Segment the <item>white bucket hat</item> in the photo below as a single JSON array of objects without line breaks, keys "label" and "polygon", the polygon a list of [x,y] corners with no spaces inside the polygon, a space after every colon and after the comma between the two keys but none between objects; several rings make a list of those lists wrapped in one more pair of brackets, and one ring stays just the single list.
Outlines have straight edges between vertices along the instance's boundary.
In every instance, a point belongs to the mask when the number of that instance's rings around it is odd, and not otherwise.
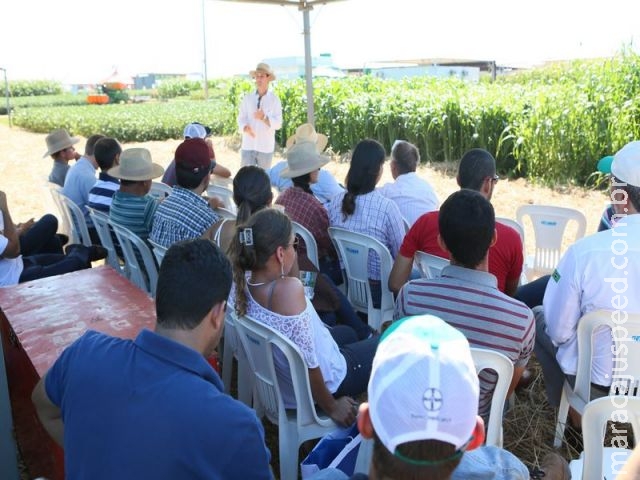
[{"label": "white bucket hat", "polygon": [[328,141],[328,137],[323,134],[317,133],[313,125],[309,123],[306,123],[299,126],[296,130],[295,134],[287,139],[286,144],[286,148],[291,148],[294,144],[304,142],[312,142],[316,144],[316,149],[318,153],[323,152],[327,145]]},{"label": "white bucket hat", "polygon": [[151,154],[146,148],[130,148],[123,151],[120,156],[118,165],[108,170],[107,174],[123,180],[138,181],[144,181],[159,177],[164,173],[164,167],[152,162]]},{"label": "white bucket hat", "polygon": [[80,139],[76,137],[71,137],[65,129],[57,129],[50,132],[46,137],[47,151],[44,153],[43,158],[70,147],[78,143]]},{"label": "white bucket hat", "polygon": [[329,158],[318,153],[316,143],[312,142],[301,142],[295,144],[287,153],[287,166],[280,172],[280,177],[285,178],[295,178],[313,172],[329,162]]}]

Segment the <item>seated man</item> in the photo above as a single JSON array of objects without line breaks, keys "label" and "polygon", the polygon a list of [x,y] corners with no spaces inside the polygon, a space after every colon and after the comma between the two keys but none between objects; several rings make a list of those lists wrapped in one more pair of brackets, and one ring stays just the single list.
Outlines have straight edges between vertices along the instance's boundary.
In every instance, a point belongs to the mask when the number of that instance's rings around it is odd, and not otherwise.
[{"label": "seated man", "polygon": [[125,149],[120,156],[120,163],[108,171],[109,176],[120,179],[120,189],[114,194],[109,214],[111,220],[127,228],[146,241],[149,236],[158,202],[149,193],[153,178],[159,177],[164,171],[163,167],[153,162],[149,150],[142,148]]},{"label": "seated man", "polygon": [[[509,390],[509,394],[514,390],[533,350],[535,338],[534,316],[528,306],[498,291],[496,277],[488,272],[488,248],[496,242],[495,219],[492,205],[480,193],[463,189],[451,195],[440,208],[438,244],[450,255],[450,265],[442,269],[442,276],[434,279],[421,279],[413,280],[404,285],[397,297],[394,318],[427,313],[437,315],[464,334],[471,345],[495,350],[507,356],[514,363],[514,374]],[[486,370],[480,373],[481,392],[478,412],[484,419],[488,418],[496,377],[494,373]]]},{"label": "seated man", "polygon": [[118,179],[111,176],[108,172],[113,166],[118,165],[120,156],[122,149],[119,143],[115,139],[106,137],[99,140],[95,146],[94,153],[96,161],[101,171],[98,180],[94,185],[89,192],[88,203],[89,207],[108,214],[111,204],[113,195],[120,187],[120,183]]},{"label": "seated man", "polygon": [[[359,472],[352,476],[352,480],[380,479],[391,480],[419,479],[456,480],[482,479],[505,480],[528,480],[530,476],[526,466],[508,451],[492,446],[484,446],[484,425],[475,408],[479,393],[478,379],[468,342],[460,332],[433,315],[406,318],[394,323],[382,336],[375,355],[368,390],[368,401],[360,405],[357,421],[362,438],[373,439],[373,450],[368,476]],[[550,480],[568,480],[570,476],[567,462],[555,452],[543,458],[541,465],[544,478]],[[313,476],[313,480],[342,480],[348,478],[342,472],[326,469]]]},{"label": "seated man", "polygon": [[162,246],[168,247],[177,241],[201,237],[221,218],[212,209],[222,206],[222,202],[214,197],[207,199],[201,196],[206,190],[210,180],[211,166],[208,144],[201,138],[186,139],[177,149],[175,153],[177,183],[172,192],[159,206],[154,217],[150,239]]},{"label": "seated man", "polygon": [[32,398],[42,424],[58,444],[64,447],[66,478],[116,478],[121,480],[206,478],[213,479],[270,479],[269,452],[265,445],[263,428],[254,411],[224,393],[221,379],[205,359],[217,346],[223,331],[227,297],[231,286],[231,267],[225,255],[210,241],[203,239],[178,243],[168,250],[159,273],[156,301],[157,324],[154,332],[144,328],[134,341],[111,337],[95,331],[87,332],[66,349],[34,389]]},{"label": "seated man", "polygon": [[61,187],[64,186],[64,182],[67,174],[70,168],[69,163],[70,160],[76,160],[80,159],[80,155],[73,146],[79,142],[78,137],[70,137],[69,133],[63,129],[56,129],[49,133],[46,138],[47,150],[42,158],[49,156],[53,159],[53,166],[48,178],[49,182],[55,183]]},{"label": "seated man", "polygon": [[[183,133],[184,139],[197,138],[205,139],[209,148],[212,167],[212,174],[222,178],[228,178],[231,176],[231,172],[225,167],[217,163],[212,141],[210,137],[211,133],[211,128],[205,126],[196,121],[186,126]],[[170,163],[165,171],[161,181],[166,184],[172,187],[176,185],[176,172],[175,157]]]},{"label": "seated man", "polygon": [[95,244],[100,244],[99,237],[89,215],[87,208],[89,197],[89,192],[96,182],[96,176],[97,162],[94,155],[95,143],[105,136],[96,134],[89,137],[85,145],[85,153],[69,171],[66,177],[62,193],[76,204],[82,211],[84,215],[92,242]]},{"label": "seated man", "polygon": [[[448,253],[438,246],[438,211],[423,214],[406,234],[394,263],[389,279],[389,289],[396,293],[409,278],[413,264],[413,258],[416,251],[421,251],[449,259]],[[490,248],[488,271],[496,277],[499,290],[510,296],[515,296],[523,265],[523,246],[519,234],[512,228],[500,223],[496,223],[497,241]],[[481,149],[472,149],[465,153],[460,162],[458,170],[457,181],[460,188],[477,191],[490,201],[495,187],[499,178],[496,172],[495,158],[488,152]]]},{"label": "seated man", "polygon": [[392,200],[397,204],[403,217],[412,226],[418,218],[425,213],[438,210],[439,202],[431,185],[426,181],[419,177],[416,171],[420,161],[420,155],[418,150],[413,144],[398,139],[393,145],[391,152],[390,168],[394,182],[386,184],[378,189],[383,195]]},{"label": "seated man", "polygon": [[[612,317],[619,324],[624,323],[627,313],[640,313],[640,297],[637,293],[637,287],[640,283],[640,246],[637,240],[640,236],[640,141],[634,141],[626,145],[615,154],[610,170],[612,177],[610,199],[616,211],[614,227],[583,238],[568,248],[560,260],[547,285],[542,308],[535,309],[537,327],[535,352],[543,370],[547,395],[550,405],[558,407],[565,378],[571,383],[575,381],[578,361],[577,330],[580,318],[591,311],[601,309],[612,311]],[[619,374],[613,368],[611,331],[605,328],[595,332],[594,339],[591,381],[591,398],[607,395],[612,382]],[[574,428],[580,424],[575,414],[573,420]]]},{"label": "seated man", "polygon": [[[68,255],[62,253],[60,241],[57,237],[50,236],[48,240],[25,237],[13,222],[9,210],[5,193],[0,190],[0,286],[9,286],[28,281],[71,272],[91,267],[89,262],[105,258],[107,253],[102,247],[96,246],[88,247],[81,245],[69,245],[67,249]],[[46,222],[32,227],[38,229],[32,233],[44,233],[49,227]],[[25,245],[30,256],[21,256],[21,245]]]},{"label": "seated man", "polygon": [[[344,192],[344,189],[328,171],[320,168],[317,181],[310,185],[311,190],[316,198],[325,206],[335,195]],[[295,134],[287,139],[286,146],[289,149],[298,143],[311,142],[316,144],[316,148],[318,153],[324,152],[328,142],[327,136],[316,132],[312,124],[306,123],[298,127]],[[268,170],[271,185],[281,192],[294,185],[290,178],[284,178],[280,176],[281,172],[287,167],[287,160],[282,160]]]}]

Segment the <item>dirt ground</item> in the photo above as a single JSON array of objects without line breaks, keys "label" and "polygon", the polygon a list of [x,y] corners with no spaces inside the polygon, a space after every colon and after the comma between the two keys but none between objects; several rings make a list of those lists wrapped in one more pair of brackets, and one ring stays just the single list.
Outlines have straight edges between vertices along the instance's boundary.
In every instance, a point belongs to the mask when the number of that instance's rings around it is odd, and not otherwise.
[{"label": "dirt ground", "polygon": [[[52,160],[41,156],[46,151],[45,134],[32,133],[16,127],[10,128],[5,124],[0,124],[0,188],[7,193],[10,208],[14,221],[18,222],[50,212],[56,213],[46,186]],[[517,207],[523,204],[544,204],[575,208],[581,211],[587,218],[587,233],[595,232],[607,199],[606,193],[578,188],[564,188],[552,189],[535,185],[523,179],[512,180],[500,179],[492,200],[497,216],[515,218]],[[454,164],[444,165],[421,166],[418,173],[431,183],[441,201],[457,189]],[[217,137],[214,141],[217,160],[235,173],[239,168],[238,139]],[[180,140],[173,140],[123,144],[123,148],[144,147],[150,150],[154,161],[164,166],[168,165]],[[348,162],[335,160],[325,167],[342,183],[348,169]],[[379,185],[392,180],[388,165]],[[525,223],[525,238],[532,239],[532,229]],[[533,241],[526,242],[527,253],[533,253]],[[75,146],[81,153],[84,148],[85,138]],[[274,163],[280,160],[280,153],[276,153]]]}]

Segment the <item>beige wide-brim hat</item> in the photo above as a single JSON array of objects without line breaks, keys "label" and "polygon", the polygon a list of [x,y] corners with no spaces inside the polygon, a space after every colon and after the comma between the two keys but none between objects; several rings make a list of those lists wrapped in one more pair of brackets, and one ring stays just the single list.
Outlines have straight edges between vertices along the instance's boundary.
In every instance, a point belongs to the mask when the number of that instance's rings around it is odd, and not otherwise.
[{"label": "beige wide-brim hat", "polygon": [[318,153],[322,153],[328,144],[328,137],[323,134],[317,133],[313,125],[306,123],[299,126],[296,130],[295,134],[287,139],[285,147],[290,148],[296,143],[311,142],[316,144],[316,150]]},{"label": "beige wide-brim hat", "polygon": [[68,132],[64,129],[56,129],[49,133],[46,138],[47,149],[42,158],[46,158],[46,157],[77,144],[80,140],[79,138],[70,136]]},{"label": "beige wide-brim hat", "polygon": [[130,148],[123,151],[120,156],[118,165],[108,170],[107,174],[123,180],[136,181],[141,181],[150,180],[161,176],[164,172],[164,168],[153,162],[149,150],[142,148]]},{"label": "beige wide-brim hat", "polygon": [[277,79],[275,74],[269,65],[265,63],[259,63],[256,68],[256,69],[249,72],[251,77],[253,78],[255,77],[257,72],[261,72],[266,74],[268,76],[269,80],[273,80]]},{"label": "beige wide-brim hat", "polygon": [[287,166],[280,172],[280,177],[285,178],[295,178],[312,172],[320,168],[329,162],[329,158],[319,153],[316,149],[316,144],[313,142],[300,142],[294,144],[292,148],[287,151]]}]

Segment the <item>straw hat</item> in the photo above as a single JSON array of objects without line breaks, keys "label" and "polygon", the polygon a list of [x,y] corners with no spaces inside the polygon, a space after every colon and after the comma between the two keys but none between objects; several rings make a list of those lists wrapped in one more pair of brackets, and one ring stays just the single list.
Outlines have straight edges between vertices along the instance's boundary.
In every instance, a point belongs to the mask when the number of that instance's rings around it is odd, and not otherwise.
[{"label": "straw hat", "polygon": [[287,151],[287,166],[280,172],[280,177],[285,178],[295,178],[313,172],[329,162],[329,158],[323,155],[318,152],[316,143],[312,142],[299,142],[294,144],[292,148]]},{"label": "straw hat", "polygon": [[255,78],[257,72],[261,72],[266,74],[270,81],[277,79],[275,74],[269,65],[265,63],[258,63],[256,69],[249,72],[251,77]]},{"label": "straw hat", "polygon": [[124,150],[121,154],[118,165],[108,170],[108,174],[116,178],[133,181],[144,181],[159,177],[164,173],[164,168],[153,162],[149,150],[142,148],[132,148]]},{"label": "straw hat", "polygon": [[52,155],[55,153],[70,147],[80,141],[80,139],[76,137],[70,137],[69,133],[64,129],[57,129],[52,131],[48,134],[46,138],[47,150],[44,154],[42,158]]},{"label": "straw hat", "polygon": [[298,127],[295,134],[287,139],[286,144],[286,148],[291,148],[294,144],[304,142],[311,142],[316,144],[316,149],[318,153],[323,152],[327,145],[328,141],[328,136],[316,132],[314,126],[309,123],[305,123]]}]

